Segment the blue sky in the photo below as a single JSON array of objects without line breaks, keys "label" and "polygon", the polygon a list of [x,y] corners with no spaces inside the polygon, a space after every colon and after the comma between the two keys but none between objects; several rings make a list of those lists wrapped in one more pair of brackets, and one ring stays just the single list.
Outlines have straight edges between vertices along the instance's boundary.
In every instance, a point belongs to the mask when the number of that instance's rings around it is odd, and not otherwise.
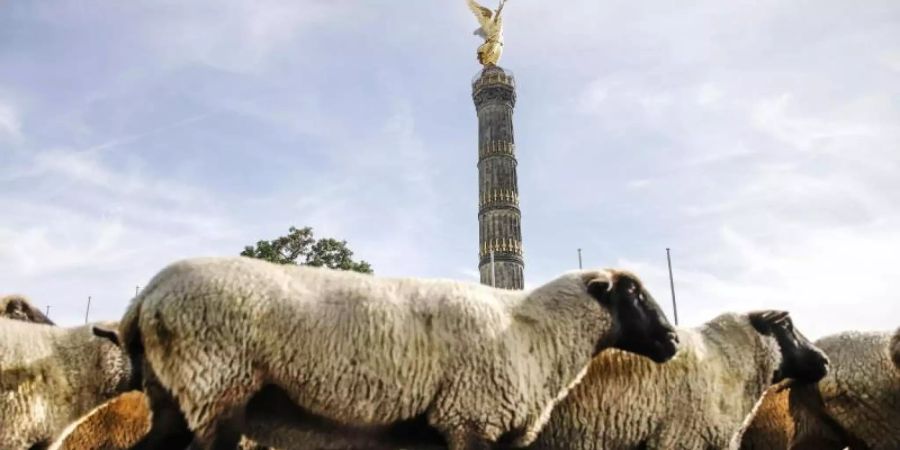
[{"label": "blue sky", "polygon": [[[0,14],[0,291],[25,293],[63,324],[81,323],[87,296],[93,296],[92,319],[118,319],[134,291],[167,263],[189,256],[237,254],[245,244],[283,234],[290,225],[314,227],[318,235],[342,238],[381,275],[476,279],[477,245],[476,120],[468,83],[477,71],[475,23],[463,0],[413,1],[34,1],[4,2]],[[900,296],[893,285],[900,272],[900,5],[894,1],[661,2],[511,0],[507,6],[503,66],[517,73],[519,98],[515,117],[527,282],[531,287],[577,266],[576,248],[583,248],[586,265],[627,267],[641,274],[662,304],[670,308],[664,248],[672,247],[682,325],[699,324],[720,312],[770,308],[791,310],[799,327],[813,337],[844,329],[888,329],[900,325]]]}]

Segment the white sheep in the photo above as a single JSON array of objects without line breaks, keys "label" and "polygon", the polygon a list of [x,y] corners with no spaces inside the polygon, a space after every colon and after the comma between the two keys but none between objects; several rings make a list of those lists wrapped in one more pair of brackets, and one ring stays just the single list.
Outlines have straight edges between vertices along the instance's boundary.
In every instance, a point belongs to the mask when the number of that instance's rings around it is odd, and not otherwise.
[{"label": "white sheep", "polygon": [[595,358],[585,377],[553,411],[550,420],[531,448],[536,449],[723,449],[736,447],[742,428],[766,389],[786,376],[810,383],[819,380],[827,370],[827,358],[793,328],[787,313],[770,311],[743,315],[724,314],[697,328],[679,330],[680,350],[667,364],[653,364],[643,358],[610,349]]},{"label": "white sheep", "polygon": [[99,404],[133,386],[133,373],[128,359],[112,336],[104,333],[102,337],[94,334],[91,326],[65,328],[0,318],[0,450],[22,450],[46,445],[71,422]]},{"label": "white sheep", "polygon": [[24,296],[14,294],[0,297],[0,317],[5,317],[10,319],[19,320],[27,322],[48,324],[53,325],[52,321],[38,309],[32,305],[30,301]]},{"label": "white sheep", "polygon": [[795,423],[796,431],[791,448],[816,450],[842,449],[848,446],[852,449],[887,450],[900,449],[900,376],[891,361],[889,346],[892,335],[887,332],[845,332],[818,340],[816,344],[827,353],[833,364],[830,373],[816,385],[792,387],[790,393],[790,410]]},{"label": "white sheep", "polygon": [[369,275],[300,266],[283,266],[246,258],[201,258],[174,263],[158,274],[131,304],[120,326],[130,356],[144,361],[147,375],[157,378],[162,388],[153,392],[172,393],[173,399],[150,395],[155,419],[149,442],[159,442],[172,432],[156,424],[157,416],[178,407],[200,448],[234,448],[239,437],[244,404],[267,383],[283,388],[296,404],[324,418],[352,425],[385,425],[421,416],[442,433],[452,450],[487,448],[501,439],[521,446],[534,438],[557,401],[578,381],[593,356],[606,347],[617,346],[664,362],[676,352],[676,337],[662,312],[634,275],[614,270],[573,272],[526,293],[452,281],[378,278]]}]

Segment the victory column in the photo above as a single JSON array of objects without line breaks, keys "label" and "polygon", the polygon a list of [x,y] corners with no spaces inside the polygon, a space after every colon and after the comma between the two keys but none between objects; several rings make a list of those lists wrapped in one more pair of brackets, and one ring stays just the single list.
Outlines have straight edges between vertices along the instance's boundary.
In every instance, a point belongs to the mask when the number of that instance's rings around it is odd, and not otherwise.
[{"label": "victory column", "polygon": [[472,0],[467,0],[470,8],[475,14],[481,26],[474,32],[486,40],[478,49],[478,60],[484,67],[472,82],[473,98],[476,107],[479,125],[479,157],[478,161],[479,177],[479,267],[481,283],[507,289],[524,289],[524,264],[521,233],[521,213],[519,207],[512,117],[516,99],[514,74],[497,65],[503,50],[502,21],[502,11],[506,0],[502,0],[496,11],[479,5]]}]

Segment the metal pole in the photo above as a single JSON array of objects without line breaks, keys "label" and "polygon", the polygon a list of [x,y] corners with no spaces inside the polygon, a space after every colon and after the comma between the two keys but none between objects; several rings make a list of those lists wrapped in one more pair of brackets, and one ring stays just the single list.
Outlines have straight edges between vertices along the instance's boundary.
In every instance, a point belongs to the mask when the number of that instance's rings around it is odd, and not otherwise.
[{"label": "metal pole", "polygon": [[675,325],[678,325],[678,321],[677,306],[675,294],[672,267],[670,252],[670,248],[666,248],[667,257],[669,274],[671,292]]},{"label": "metal pole", "polygon": [[494,251],[490,251],[491,272],[491,285],[492,287],[496,287],[495,282],[495,266]]},{"label": "metal pole", "polygon": [[139,292],[139,286],[136,286],[135,291],[135,296],[137,296]]},{"label": "metal pole", "polygon": [[577,249],[578,255],[578,266],[581,271],[582,268],[582,249],[580,248]]},{"label": "metal pole", "polygon": [[88,296],[87,306],[85,316],[85,324],[89,323],[88,322],[89,315],[91,302],[91,296]]},{"label": "metal pole", "polygon": [[47,305],[46,310],[46,315],[49,319],[50,310],[51,306],[49,305]]}]

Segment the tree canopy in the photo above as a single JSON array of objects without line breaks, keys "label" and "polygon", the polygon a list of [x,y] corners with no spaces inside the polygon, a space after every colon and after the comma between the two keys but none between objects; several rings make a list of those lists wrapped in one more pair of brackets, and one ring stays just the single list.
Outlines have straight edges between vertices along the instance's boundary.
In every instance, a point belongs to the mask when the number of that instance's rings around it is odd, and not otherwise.
[{"label": "tree canopy", "polygon": [[289,264],[304,265],[354,271],[364,273],[374,273],[369,263],[363,260],[353,261],[353,253],[349,248],[346,241],[329,238],[316,239],[313,235],[313,231],[311,227],[298,228],[291,226],[287,235],[279,237],[271,241],[261,240],[257,242],[255,246],[246,246],[240,254],[246,256],[281,264]]}]

